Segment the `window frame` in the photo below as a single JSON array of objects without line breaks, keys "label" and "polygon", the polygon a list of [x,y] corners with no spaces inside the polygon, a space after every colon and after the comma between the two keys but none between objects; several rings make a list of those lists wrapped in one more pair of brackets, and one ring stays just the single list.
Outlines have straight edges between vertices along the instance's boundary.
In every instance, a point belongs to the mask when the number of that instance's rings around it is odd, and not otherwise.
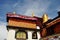
[{"label": "window frame", "polygon": [[[38,38],[37,33],[37,32],[33,32],[32,35],[32,39],[37,39]],[[33,38],[33,37],[35,33],[36,33],[36,38]]]},{"label": "window frame", "polygon": [[20,39],[18,38],[17,37],[17,33],[20,32],[24,32],[26,35],[26,39],[28,39],[28,35],[26,31],[22,30],[18,30],[17,32],[16,30],[15,37],[16,39]]}]

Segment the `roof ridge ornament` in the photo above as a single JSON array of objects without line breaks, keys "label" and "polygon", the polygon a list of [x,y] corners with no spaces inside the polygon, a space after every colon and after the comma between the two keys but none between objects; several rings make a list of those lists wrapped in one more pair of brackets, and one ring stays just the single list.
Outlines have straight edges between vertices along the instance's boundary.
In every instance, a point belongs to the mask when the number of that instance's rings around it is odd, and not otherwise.
[{"label": "roof ridge ornament", "polygon": [[14,14],[16,14],[15,10],[13,13]]},{"label": "roof ridge ornament", "polygon": [[34,17],[34,12],[32,12],[32,17]]},{"label": "roof ridge ornament", "polygon": [[43,23],[47,22],[48,20],[48,16],[45,12],[42,17],[43,19]]}]

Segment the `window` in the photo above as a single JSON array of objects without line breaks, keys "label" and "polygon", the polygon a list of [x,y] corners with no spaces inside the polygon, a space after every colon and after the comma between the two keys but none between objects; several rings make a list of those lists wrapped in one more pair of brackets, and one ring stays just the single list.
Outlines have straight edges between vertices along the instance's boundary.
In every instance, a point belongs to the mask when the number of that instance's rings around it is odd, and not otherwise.
[{"label": "window", "polygon": [[37,39],[37,32],[33,32],[32,35],[32,39]]},{"label": "window", "polygon": [[15,35],[16,39],[27,39],[27,32],[23,31],[17,31]]}]

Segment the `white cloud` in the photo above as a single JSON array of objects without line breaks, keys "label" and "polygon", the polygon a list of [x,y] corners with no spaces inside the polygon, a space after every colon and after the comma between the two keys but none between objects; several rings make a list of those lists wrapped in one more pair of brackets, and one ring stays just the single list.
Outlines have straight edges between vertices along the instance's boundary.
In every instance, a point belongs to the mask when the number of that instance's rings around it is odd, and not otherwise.
[{"label": "white cloud", "polygon": [[45,2],[41,1],[35,1],[35,3],[34,1],[32,5],[31,3],[29,7],[31,7],[27,9],[25,15],[31,15],[31,14],[33,10],[36,16],[40,16],[40,18],[43,14],[44,13],[46,12],[50,4],[50,2],[48,1]]},{"label": "white cloud", "polygon": [[0,40],[3,40],[7,38],[7,35],[6,24],[5,22],[1,22],[0,20]]},{"label": "white cloud", "polygon": [[0,20],[1,19],[4,17],[0,16]]},{"label": "white cloud", "polygon": [[[33,10],[36,16],[42,16],[42,14],[46,12],[51,2],[49,1],[37,0],[25,0],[24,2],[24,6],[22,3],[23,6],[20,5],[19,2],[15,4],[14,3],[14,7],[16,7],[16,10],[17,12],[22,14],[22,13],[25,15],[31,16]],[[21,11],[22,11],[22,12],[21,13]],[[24,10],[24,13],[23,12]]]},{"label": "white cloud", "polygon": [[0,18],[1,20],[1,16]]},{"label": "white cloud", "polygon": [[59,8],[58,6],[56,10],[59,11],[60,11],[60,5]]},{"label": "white cloud", "polygon": [[15,7],[19,4],[17,3],[16,3],[12,6]]}]

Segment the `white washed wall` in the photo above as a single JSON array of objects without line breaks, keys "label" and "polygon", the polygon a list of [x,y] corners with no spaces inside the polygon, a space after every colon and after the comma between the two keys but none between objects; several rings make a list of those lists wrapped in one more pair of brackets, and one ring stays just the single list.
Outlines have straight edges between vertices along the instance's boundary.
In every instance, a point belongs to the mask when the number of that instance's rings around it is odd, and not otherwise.
[{"label": "white washed wall", "polygon": [[38,40],[41,38],[40,33],[41,32],[37,32]]},{"label": "white washed wall", "polygon": [[32,40],[32,31],[27,31],[28,35],[28,39],[26,40]]},{"label": "white washed wall", "polygon": [[[13,29],[9,29],[7,36],[7,40],[16,40],[15,37],[15,31],[17,31]],[[33,31],[27,31],[28,37],[28,39],[26,40],[39,40],[40,38],[40,34],[41,33],[37,32],[38,39],[32,39],[32,35]]]},{"label": "white washed wall", "polygon": [[40,33],[38,31],[37,34],[38,39],[32,39],[32,35],[33,31],[27,31],[28,33],[28,39],[26,40],[39,40],[40,38]]},{"label": "white washed wall", "polygon": [[7,38],[7,40],[16,40],[15,37],[15,30],[11,29],[8,31]]}]

